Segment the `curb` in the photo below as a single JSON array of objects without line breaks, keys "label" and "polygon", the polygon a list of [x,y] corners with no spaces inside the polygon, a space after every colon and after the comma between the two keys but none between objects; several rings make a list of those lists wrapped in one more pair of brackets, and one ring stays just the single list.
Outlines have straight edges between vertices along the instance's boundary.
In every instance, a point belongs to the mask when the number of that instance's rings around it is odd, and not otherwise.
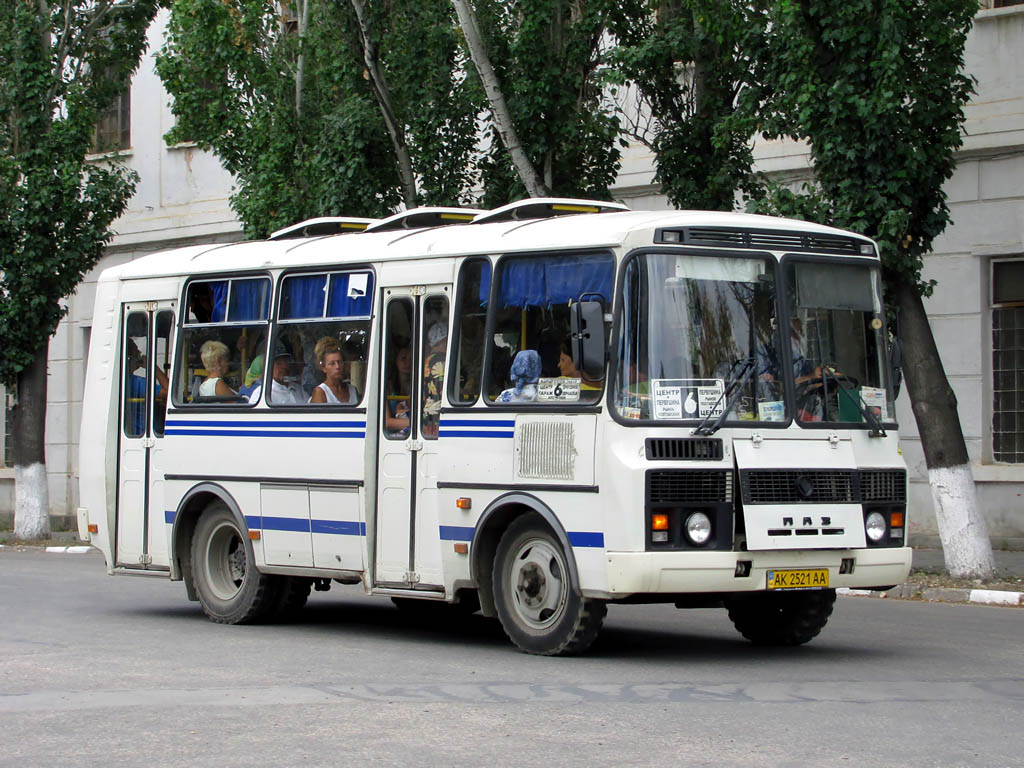
[{"label": "curb", "polygon": [[36,546],[0,544],[0,550],[7,549],[41,549],[47,553],[68,554],[85,554],[99,550],[90,545],[54,546],[38,547]]},{"label": "curb", "polygon": [[965,603],[1011,606],[1024,606],[1024,593],[1020,592],[995,590],[936,587],[923,587],[916,584],[907,583],[886,591],[878,591],[843,588],[836,589],[838,595],[927,601],[932,602]]}]

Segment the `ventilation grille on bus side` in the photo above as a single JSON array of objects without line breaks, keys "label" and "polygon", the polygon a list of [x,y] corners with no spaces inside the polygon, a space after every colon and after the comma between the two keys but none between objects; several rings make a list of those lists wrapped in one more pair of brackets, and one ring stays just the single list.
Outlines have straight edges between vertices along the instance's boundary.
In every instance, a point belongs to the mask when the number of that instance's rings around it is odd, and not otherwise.
[{"label": "ventilation grille on bus side", "polygon": [[648,460],[721,460],[723,456],[723,445],[721,439],[713,438],[647,438],[645,442],[646,450],[646,456]]},{"label": "ventilation grille on bus side", "polygon": [[518,469],[517,478],[540,479],[553,479],[571,481],[575,476],[576,458],[578,454],[575,444],[575,431],[572,422],[538,422],[524,422],[517,431]]},{"label": "ventilation grille on bus side", "polygon": [[729,470],[653,470],[646,473],[646,496],[649,504],[675,504],[732,502],[733,471]]},{"label": "ventilation grille on bus side", "polygon": [[[655,242],[717,247],[728,247],[746,249],[817,252],[856,255],[875,255],[874,249],[868,241],[852,237],[825,235],[817,233],[764,230],[733,229],[721,227],[684,227],[677,230],[660,230],[656,233]],[[867,254],[861,249],[865,246],[871,247]]]}]

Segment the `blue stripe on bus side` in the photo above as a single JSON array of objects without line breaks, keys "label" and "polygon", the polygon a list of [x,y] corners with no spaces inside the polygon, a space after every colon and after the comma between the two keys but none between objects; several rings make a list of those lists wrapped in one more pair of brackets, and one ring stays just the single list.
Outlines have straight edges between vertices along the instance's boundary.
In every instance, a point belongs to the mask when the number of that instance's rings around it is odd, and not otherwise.
[{"label": "blue stripe on bus side", "polygon": [[445,429],[443,424],[438,433],[438,437],[450,437],[454,438],[459,437],[464,438],[468,437],[483,438],[514,438],[514,431],[501,431],[453,430]]},{"label": "blue stripe on bus side", "polygon": [[570,543],[573,547],[588,548],[604,548],[604,534],[601,532],[573,532],[571,531],[566,533]]},{"label": "blue stripe on bus side", "polygon": [[449,526],[441,525],[439,528],[440,539],[450,541],[472,541],[475,528],[471,526]]},{"label": "blue stripe on bus side", "polygon": [[515,424],[515,420],[488,420],[482,419],[478,420],[466,419],[442,419],[440,423],[441,427],[450,427],[454,426],[467,427],[495,427],[514,428]]},{"label": "blue stripe on bus side", "polygon": [[169,524],[173,524],[176,518],[176,510],[165,510],[165,523]]},{"label": "blue stripe on bus side", "polygon": [[365,432],[301,431],[238,430],[220,429],[178,429],[167,427],[164,435],[217,436],[248,437],[301,437],[324,438],[365,438]]},{"label": "blue stripe on bus side", "polygon": [[366,428],[366,421],[318,421],[314,420],[266,421],[237,420],[231,421],[180,420],[173,419],[167,421],[166,427],[237,427],[241,426],[250,427],[296,427],[319,428]]},{"label": "blue stripe on bus side", "polygon": [[320,534],[352,535],[357,536],[366,536],[366,526],[364,522],[353,521],[316,520],[315,518],[312,522],[312,532]]}]

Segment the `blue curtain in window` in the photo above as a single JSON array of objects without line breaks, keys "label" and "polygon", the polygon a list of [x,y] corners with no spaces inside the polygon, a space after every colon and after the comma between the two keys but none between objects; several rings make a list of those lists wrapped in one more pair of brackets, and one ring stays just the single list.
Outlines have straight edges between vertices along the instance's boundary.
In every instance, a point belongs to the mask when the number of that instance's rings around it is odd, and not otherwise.
[{"label": "blue curtain in window", "polygon": [[266,320],[269,316],[270,292],[270,281],[264,278],[237,280],[232,281],[232,286],[228,318],[231,322],[257,321]]},{"label": "blue curtain in window", "polygon": [[480,306],[484,307],[488,306],[491,282],[491,265],[489,261],[481,262],[479,298]]},{"label": "blue curtain in window", "polygon": [[614,263],[611,257],[596,258],[592,256],[565,256],[543,259],[524,259],[507,262],[502,274],[501,299],[503,307],[551,306],[577,300],[585,294],[598,294],[610,305],[614,279]]},{"label": "blue curtain in window", "polygon": [[281,319],[295,319],[322,318],[325,296],[326,275],[317,275],[288,277],[284,282],[281,302],[280,315]]},{"label": "blue curtain in window", "polygon": [[[213,298],[213,308],[210,322],[224,322],[226,316],[228,285],[228,281],[220,281],[207,284],[211,287]],[[202,290],[202,286],[197,286],[197,290]]]},{"label": "blue curtain in window", "polygon": [[331,276],[331,285],[328,300],[327,316],[332,318],[349,317],[365,317],[371,314],[373,295],[373,274],[361,272],[349,274],[335,274]]}]

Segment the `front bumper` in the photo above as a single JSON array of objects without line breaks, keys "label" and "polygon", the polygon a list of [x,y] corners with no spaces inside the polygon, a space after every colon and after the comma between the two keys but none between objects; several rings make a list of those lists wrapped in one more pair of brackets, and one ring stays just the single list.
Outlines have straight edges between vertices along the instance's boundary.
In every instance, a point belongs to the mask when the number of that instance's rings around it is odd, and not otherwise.
[{"label": "front bumper", "polygon": [[[749,592],[765,590],[767,585],[767,571],[788,568],[829,568],[829,587],[864,588],[894,585],[904,582],[909,574],[912,560],[911,547],[896,548],[798,551],[709,552],[607,552],[607,591],[593,592],[584,588],[585,596],[614,599],[643,594],[667,594]],[[854,565],[851,573],[839,574],[841,560],[853,558]],[[749,574],[741,577],[736,576],[738,561],[750,562]]]}]

